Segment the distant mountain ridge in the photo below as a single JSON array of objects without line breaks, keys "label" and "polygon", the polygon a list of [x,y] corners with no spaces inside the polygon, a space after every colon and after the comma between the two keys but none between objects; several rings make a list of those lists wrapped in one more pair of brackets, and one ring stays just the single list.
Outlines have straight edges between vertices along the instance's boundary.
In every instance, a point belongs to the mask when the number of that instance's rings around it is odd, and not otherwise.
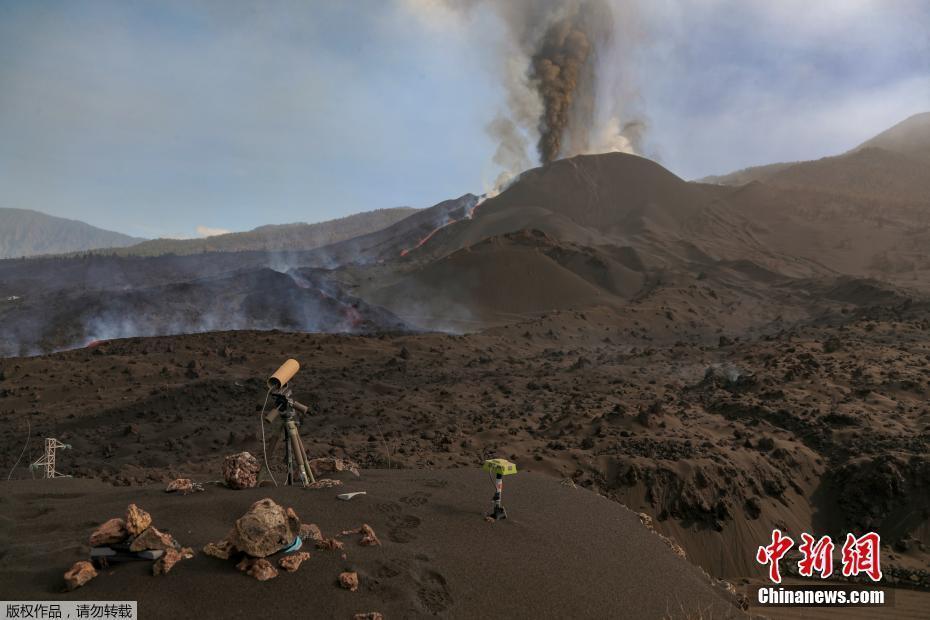
[{"label": "distant mountain ridge", "polygon": [[30,210],[10,208],[0,208],[0,259],[13,258],[84,251],[107,247],[123,247],[135,244],[144,240],[120,233],[95,227],[80,221],[61,218]]},{"label": "distant mountain ridge", "polygon": [[209,252],[268,251],[307,251],[384,229],[408,217],[419,210],[409,207],[398,207],[373,210],[313,224],[301,223],[261,226],[250,231],[231,233],[195,239],[157,239],[145,241],[132,246],[99,250],[98,253],[115,254],[123,256],[157,256],[169,254],[186,255]]},{"label": "distant mountain ridge", "polygon": [[910,117],[843,154],[809,161],[777,163],[747,168],[726,174],[704,177],[699,182],[719,185],[742,186],[755,181],[783,187],[799,188],[860,196],[876,196],[898,200],[924,202],[930,194],[930,179],[927,174],[927,166],[930,162],[930,111]]}]

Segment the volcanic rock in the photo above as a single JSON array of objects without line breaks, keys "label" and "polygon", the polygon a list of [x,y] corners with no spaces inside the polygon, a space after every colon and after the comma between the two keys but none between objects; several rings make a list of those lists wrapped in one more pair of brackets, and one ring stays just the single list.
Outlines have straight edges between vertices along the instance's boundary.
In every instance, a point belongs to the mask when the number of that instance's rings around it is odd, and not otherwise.
[{"label": "volcanic rock", "polygon": [[237,454],[227,456],[224,461],[223,468],[223,475],[227,485],[231,488],[236,489],[254,488],[257,483],[257,478],[261,468],[258,460],[248,452],[242,452]]},{"label": "volcanic rock", "polygon": [[91,563],[87,561],[79,561],[74,564],[64,575],[67,588],[70,591],[82,586],[97,576],[97,572]]},{"label": "volcanic rock", "polygon": [[183,548],[179,550],[173,549],[169,549],[153,564],[153,575],[160,575],[167,574],[177,563],[183,559],[189,559],[193,557],[193,551],[189,548]]},{"label": "volcanic rock", "polygon": [[323,540],[323,536],[319,527],[315,524],[301,524],[299,536],[305,540],[322,541]]},{"label": "volcanic rock", "polygon": [[202,484],[194,483],[191,479],[185,478],[178,478],[168,483],[165,492],[179,492],[183,495],[186,495],[195,492],[204,490]]},{"label": "volcanic rock", "polygon": [[164,533],[158,530],[154,527],[149,527],[133,540],[130,546],[130,551],[136,552],[147,550],[161,550],[165,551],[172,550],[177,550],[180,546],[173,538],[170,534]]},{"label": "volcanic rock", "polygon": [[215,542],[211,542],[203,547],[203,551],[206,555],[220,559],[228,560],[232,554],[237,550],[230,541],[230,539],[234,534],[234,530],[229,533],[225,539]]},{"label": "volcanic rock", "polygon": [[230,541],[236,548],[254,557],[262,558],[272,554],[293,542],[300,530],[300,522],[293,510],[286,510],[268,497],[253,504],[247,513],[237,520]]},{"label": "volcanic rock", "polygon": [[299,552],[299,553],[288,555],[280,559],[278,563],[281,568],[289,572],[295,572],[304,561],[310,558],[310,554],[307,552]]},{"label": "volcanic rock", "polygon": [[165,492],[180,492],[184,494],[191,492],[193,488],[193,484],[191,480],[186,478],[178,478],[168,483]]},{"label": "volcanic rock", "polygon": [[318,549],[339,550],[344,549],[344,544],[340,541],[334,538],[330,538],[318,541],[317,540],[316,546]]},{"label": "volcanic rock", "polygon": [[360,469],[358,464],[348,459],[343,459],[331,457],[314,458],[309,461],[309,465],[315,476],[323,474],[335,473],[344,471],[348,471],[352,473],[356,476],[360,476]]},{"label": "volcanic rock", "polygon": [[130,504],[127,508],[127,512],[125,520],[125,525],[128,532],[133,536],[137,536],[150,527],[152,520],[151,515],[134,504]]},{"label": "volcanic rock", "polygon": [[268,560],[263,558],[253,561],[247,570],[247,574],[255,578],[260,581],[264,581],[272,579],[278,576],[278,572]]},{"label": "volcanic rock", "polygon": [[362,537],[359,543],[363,546],[378,546],[381,544],[374,531],[368,524],[363,524],[361,528]]},{"label": "volcanic rock", "polygon": [[341,480],[327,479],[320,479],[315,482],[310,484],[309,484],[307,488],[314,489],[330,488],[343,485]]},{"label": "volcanic rock", "polygon": [[353,592],[357,591],[359,586],[359,580],[357,572],[344,572],[340,574],[339,579],[340,585],[345,589],[347,589]]},{"label": "volcanic rock", "polygon": [[368,524],[364,524],[359,528],[358,528],[341,532],[341,535],[358,534],[362,534],[362,537],[358,543],[363,546],[376,546],[381,544],[374,531]]},{"label": "volcanic rock", "polygon": [[118,543],[124,541],[129,535],[127,530],[125,521],[120,518],[112,518],[101,525],[91,534],[89,542],[90,546],[94,547]]}]

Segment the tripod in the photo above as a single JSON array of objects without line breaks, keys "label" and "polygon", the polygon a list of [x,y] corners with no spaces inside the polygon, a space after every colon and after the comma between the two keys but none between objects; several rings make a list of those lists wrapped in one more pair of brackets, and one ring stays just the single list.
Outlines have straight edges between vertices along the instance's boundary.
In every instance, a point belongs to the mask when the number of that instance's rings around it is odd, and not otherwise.
[{"label": "tripod", "polygon": [[[279,440],[283,435],[285,451],[285,463],[287,470],[286,485],[295,485],[298,479],[305,488],[316,481],[306,458],[306,451],[299,434],[299,425],[298,412],[306,414],[309,408],[293,399],[289,388],[285,386],[271,391],[275,399],[275,407],[265,416],[265,420],[269,423],[280,417],[282,421],[282,428]],[[272,446],[272,453],[276,446],[278,438]]]}]

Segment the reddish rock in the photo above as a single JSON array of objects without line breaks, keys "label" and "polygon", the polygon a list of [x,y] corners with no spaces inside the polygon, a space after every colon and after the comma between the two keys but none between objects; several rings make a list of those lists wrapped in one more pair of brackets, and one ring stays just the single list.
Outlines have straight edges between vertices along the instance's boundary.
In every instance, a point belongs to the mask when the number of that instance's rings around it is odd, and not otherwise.
[{"label": "reddish rock", "polygon": [[326,474],[348,471],[352,473],[356,476],[360,476],[360,470],[358,465],[354,462],[350,460],[331,457],[324,457],[312,459],[308,463],[315,476]]},{"label": "reddish rock", "polygon": [[179,492],[185,495],[194,491],[194,485],[191,479],[185,478],[178,478],[168,483],[165,492]]},{"label": "reddish rock", "polygon": [[345,530],[340,533],[340,536],[345,536],[353,534],[361,534],[362,536],[359,542],[362,546],[372,546],[381,545],[372,527],[367,524],[363,524],[361,527],[350,530]]},{"label": "reddish rock", "polygon": [[321,541],[323,540],[323,536],[319,527],[315,524],[301,524],[299,533],[300,537],[305,540]]},{"label": "reddish rock", "polygon": [[147,550],[177,550],[180,546],[173,538],[170,534],[164,533],[158,530],[154,527],[149,527],[133,540],[130,546],[130,551],[136,552]]},{"label": "reddish rock", "polygon": [[160,575],[167,574],[177,563],[183,559],[189,559],[193,557],[193,551],[189,548],[183,548],[179,550],[171,549],[166,550],[164,554],[153,564],[153,575]]},{"label": "reddish rock", "polygon": [[262,558],[260,559],[256,559],[247,570],[247,574],[255,578],[260,581],[264,581],[272,579],[278,576],[278,572],[268,560]]},{"label": "reddish rock", "polygon": [[98,575],[92,564],[87,561],[79,561],[74,564],[64,575],[67,588],[70,591],[82,586]]},{"label": "reddish rock", "polygon": [[150,527],[152,520],[151,516],[145,511],[140,508],[135,504],[130,504],[127,508],[125,522],[126,528],[130,535],[137,536]]},{"label": "reddish rock", "polygon": [[340,541],[334,538],[321,540],[316,542],[316,546],[318,549],[339,550],[344,549],[344,544]]},{"label": "reddish rock", "polygon": [[289,572],[295,572],[304,561],[310,558],[310,554],[307,552],[299,552],[299,553],[288,555],[280,559],[278,563],[281,568]]},{"label": "reddish rock", "polygon": [[223,475],[227,485],[231,488],[236,489],[252,488],[256,486],[258,477],[261,467],[258,460],[248,452],[243,452],[236,454],[227,456],[224,461],[223,468]]},{"label": "reddish rock", "polygon": [[342,485],[342,481],[338,480],[330,479],[320,479],[315,482],[309,484],[306,488],[315,489],[319,489],[336,487]]},{"label": "reddish rock", "polygon": [[286,510],[268,497],[253,504],[247,513],[237,520],[230,541],[237,549],[255,557],[262,558],[272,554],[293,543],[300,530],[300,522],[294,510]]},{"label": "reddish rock", "polygon": [[358,574],[355,572],[344,572],[340,574],[339,579],[340,584],[343,588],[354,592],[358,590],[359,582]]},{"label": "reddish rock", "polygon": [[360,541],[359,541],[362,546],[377,546],[381,544],[374,531],[368,524],[363,524],[361,528],[362,537]]},{"label": "reddish rock", "polygon": [[233,533],[231,531],[227,536],[227,538],[216,542],[209,543],[203,547],[203,551],[206,555],[227,561],[236,550],[233,544],[229,540]]},{"label": "reddish rock", "polygon": [[101,546],[123,542],[129,536],[129,532],[127,531],[125,521],[120,518],[112,518],[101,525],[90,536],[89,543],[92,547]]}]

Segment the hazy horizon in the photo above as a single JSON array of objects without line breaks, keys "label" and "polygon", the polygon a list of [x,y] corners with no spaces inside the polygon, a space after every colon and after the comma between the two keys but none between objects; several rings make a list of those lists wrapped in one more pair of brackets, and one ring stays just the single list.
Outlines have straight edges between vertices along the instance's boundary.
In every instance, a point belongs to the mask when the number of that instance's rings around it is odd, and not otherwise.
[{"label": "hazy horizon", "polygon": [[[498,16],[482,2],[466,15],[437,0],[398,0],[379,4],[209,2],[94,2],[0,3],[0,160],[1,206],[34,210],[139,237],[190,237],[206,233],[249,230],[261,225],[330,220],[363,211],[399,206],[426,207],[447,198],[490,189],[501,170],[492,160],[497,145],[486,129],[508,102],[499,75],[513,59],[502,44],[505,29]],[[624,119],[645,124],[641,152],[687,180],[772,162],[813,159],[842,152],[914,114],[930,110],[929,6],[909,0],[889,4],[870,0],[766,3],[704,0],[689,2],[611,2],[617,18],[613,55],[599,68],[623,92]]]}]

